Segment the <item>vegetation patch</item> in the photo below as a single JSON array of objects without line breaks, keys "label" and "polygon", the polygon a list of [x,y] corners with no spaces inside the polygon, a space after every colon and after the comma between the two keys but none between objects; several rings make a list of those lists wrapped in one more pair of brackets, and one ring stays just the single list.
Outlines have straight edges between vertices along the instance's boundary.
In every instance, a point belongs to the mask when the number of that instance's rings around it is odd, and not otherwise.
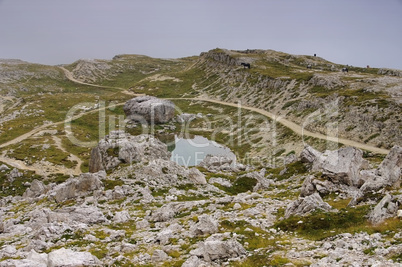
[{"label": "vegetation patch", "polygon": [[215,185],[219,188],[232,195],[236,195],[240,193],[243,193],[248,191],[252,191],[256,184],[257,184],[257,180],[253,178],[245,177],[241,177],[236,179],[231,187],[224,186],[216,184]]},{"label": "vegetation patch", "polygon": [[[313,212],[311,215],[303,217],[299,216],[292,216],[276,223],[274,226],[282,230],[295,232],[306,238],[314,240],[320,240],[346,232],[351,233],[357,233],[363,231],[369,233],[369,234],[377,232],[384,234],[388,233],[391,231],[400,231],[402,228],[402,222],[397,219],[388,219],[385,223],[376,226],[372,225],[367,221],[366,216],[369,212],[371,207],[367,205],[365,206],[358,206],[354,208],[349,208],[351,207],[341,209],[338,213],[318,211]],[[301,220],[304,223],[300,223]]]}]

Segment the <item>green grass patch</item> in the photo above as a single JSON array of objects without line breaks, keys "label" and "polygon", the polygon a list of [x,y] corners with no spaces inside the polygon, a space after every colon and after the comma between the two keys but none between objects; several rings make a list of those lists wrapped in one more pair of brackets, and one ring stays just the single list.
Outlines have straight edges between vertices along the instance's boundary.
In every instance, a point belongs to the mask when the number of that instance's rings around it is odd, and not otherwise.
[{"label": "green grass patch", "polygon": [[[276,223],[275,226],[283,230],[295,232],[306,238],[314,240],[320,240],[343,233],[357,233],[363,231],[371,234],[377,232],[384,234],[388,233],[391,231],[397,232],[402,230],[402,223],[398,218],[389,219],[380,225],[373,226],[367,221],[366,216],[369,212],[370,206],[358,206],[354,208],[346,207],[348,208],[343,208],[337,213],[318,211],[313,212],[311,215],[303,217],[297,216],[292,216]],[[303,221],[303,223],[299,223],[299,221]]]}]

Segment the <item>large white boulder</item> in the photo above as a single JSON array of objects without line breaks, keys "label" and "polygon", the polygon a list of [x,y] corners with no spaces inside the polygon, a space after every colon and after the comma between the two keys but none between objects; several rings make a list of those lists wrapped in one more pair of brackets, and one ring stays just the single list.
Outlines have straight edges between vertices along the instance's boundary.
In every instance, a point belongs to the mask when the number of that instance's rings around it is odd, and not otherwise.
[{"label": "large white boulder", "polygon": [[132,120],[137,121],[141,123],[147,123],[156,124],[170,122],[168,121],[172,120],[175,114],[175,105],[171,101],[151,96],[140,96],[127,101],[124,106],[123,109],[127,117]]},{"label": "large white boulder", "polygon": [[76,252],[70,249],[61,248],[57,250],[50,252],[48,256],[48,267],[71,267],[92,266],[100,266],[102,265],[98,258],[88,252]]}]

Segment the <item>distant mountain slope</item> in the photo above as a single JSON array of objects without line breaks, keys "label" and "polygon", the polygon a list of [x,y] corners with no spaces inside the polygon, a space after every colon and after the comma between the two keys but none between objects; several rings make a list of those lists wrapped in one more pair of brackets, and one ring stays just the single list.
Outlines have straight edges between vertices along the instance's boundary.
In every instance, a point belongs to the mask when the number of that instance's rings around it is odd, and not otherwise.
[{"label": "distant mountain slope", "polygon": [[[324,133],[331,127],[338,131],[340,136],[352,139],[357,141],[370,143],[380,147],[389,148],[393,145],[402,143],[401,125],[402,119],[401,111],[402,97],[402,71],[371,68],[367,69],[348,66],[348,72],[342,72],[343,65],[335,64],[318,57],[308,56],[296,56],[270,50],[257,50],[235,51],[220,49],[215,49],[201,55],[192,69],[198,69],[207,74],[207,78],[211,79],[210,85],[205,87],[198,87],[198,94],[206,94],[225,101],[240,101],[245,104],[258,107],[286,117],[300,124],[304,124],[307,129]],[[240,63],[250,63],[251,69],[245,68]]]}]

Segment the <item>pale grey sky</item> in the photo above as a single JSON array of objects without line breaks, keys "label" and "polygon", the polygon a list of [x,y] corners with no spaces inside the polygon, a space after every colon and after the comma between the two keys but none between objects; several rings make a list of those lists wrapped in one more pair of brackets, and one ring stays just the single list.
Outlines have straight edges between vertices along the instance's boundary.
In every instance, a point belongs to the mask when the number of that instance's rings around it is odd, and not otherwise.
[{"label": "pale grey sky", "polygon": [[217,47],[232,49],[272,49],[294,54],[315,54],[336,63],[360,66],[386,67],[402,69],[402,0],[236,0],[57,0],[0,0],[0,58],[16,58],[32,62],[54,65],[71,63],[81,58],[92,58],[109,59],[118,54],[142,54],[154,57],[172,58],[196,55]]}]

